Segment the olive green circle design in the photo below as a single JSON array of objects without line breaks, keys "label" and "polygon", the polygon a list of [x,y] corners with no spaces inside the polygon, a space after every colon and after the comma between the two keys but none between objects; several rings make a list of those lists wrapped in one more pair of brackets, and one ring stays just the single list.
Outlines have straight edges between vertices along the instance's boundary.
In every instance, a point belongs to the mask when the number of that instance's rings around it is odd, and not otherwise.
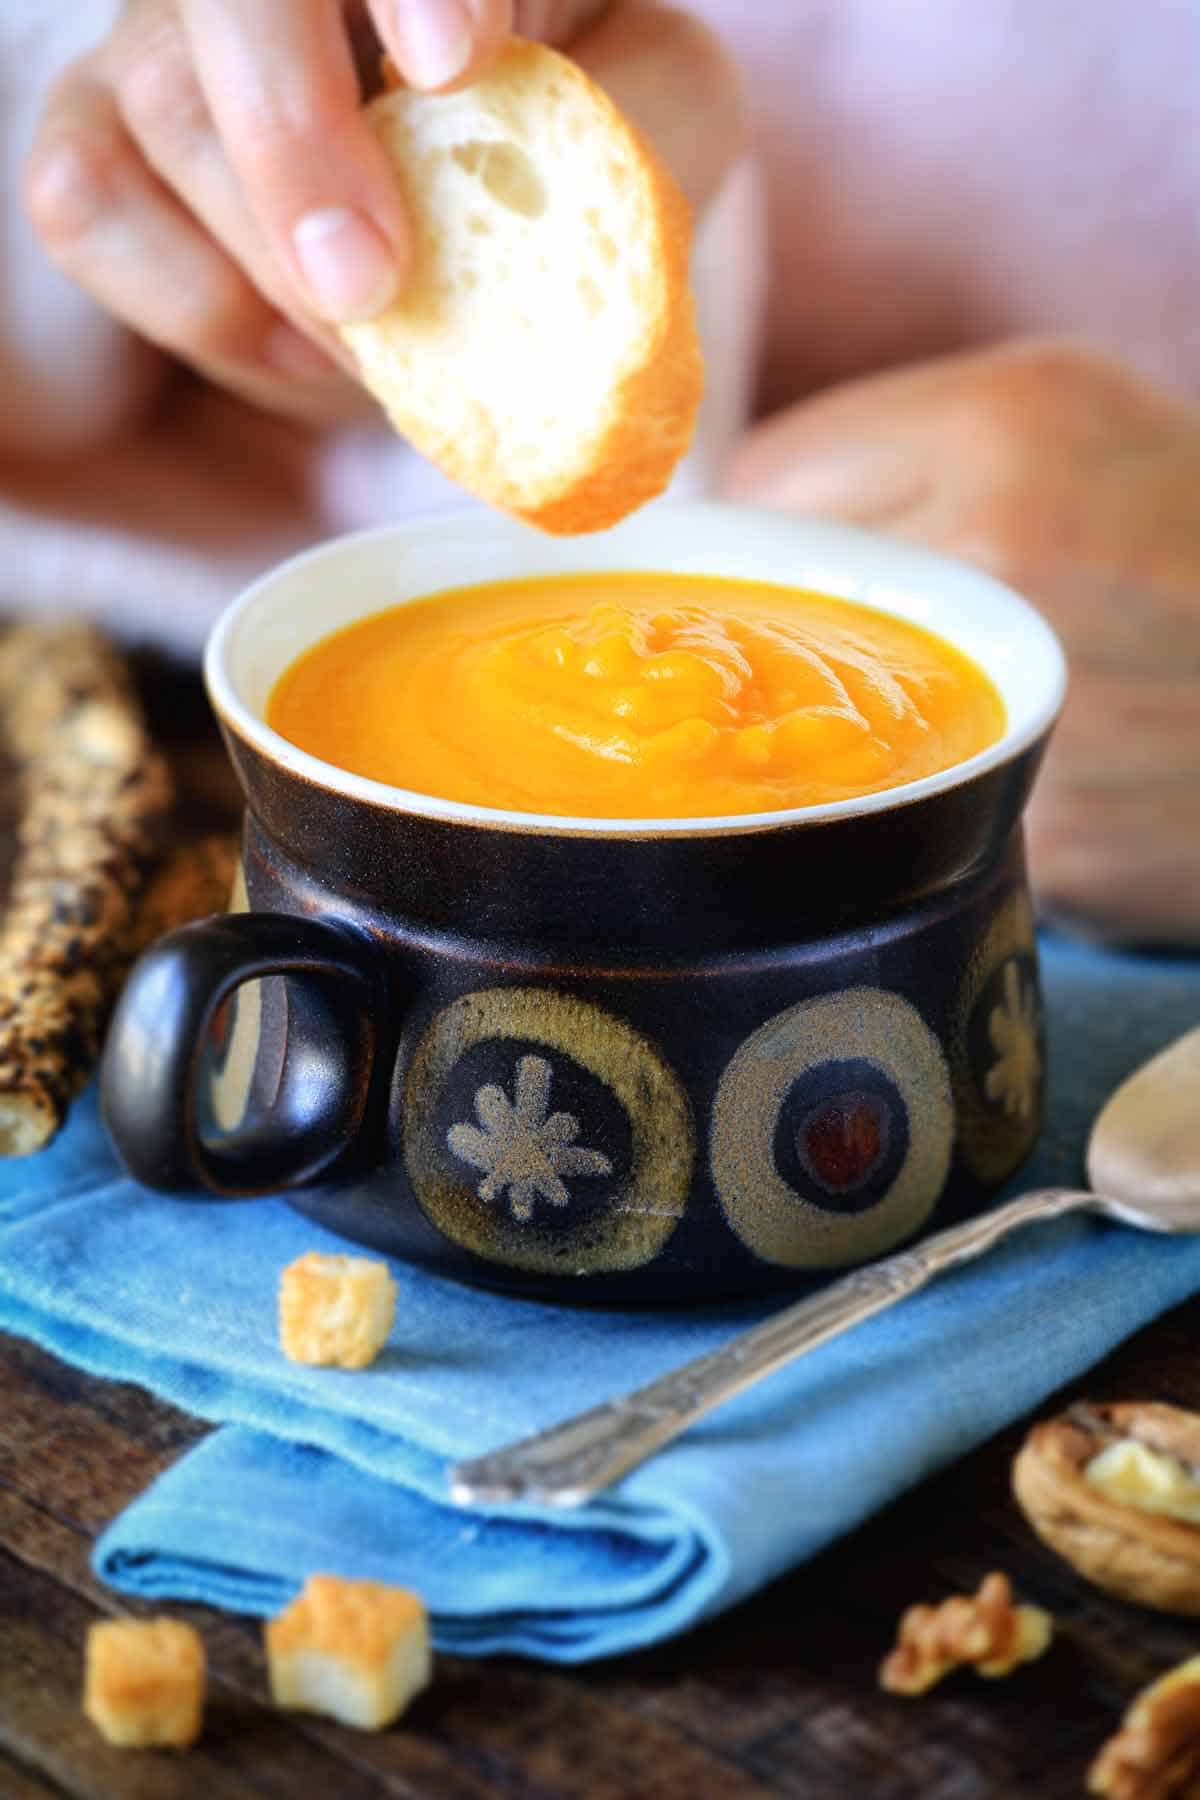
[{"label": "olive green circle design", "polygon": [[970,1060],[969,1035],[973,1014],[986,985],[1006,963],[1024,957],[1037,967],[1033,911],[1027,891],[1019,887],[998,909],[969,959],[952,1018],[948,1043],[951,1078],[958,1123],[958,1146],[962,1161],[977,1179],[990,1185],[1002,1182],[1029,1154],[1040,1132],[1042,1120],[1041,1092],[1037,1092],[1028,1116],[1007,1113],[982,1091]]},{"label": "olive green circle design", "polygon": [[[954,1114],[949,1073],[937,1038],[909,1001],[880,988],[863,986],[805,1000],[772,1017],[738,1048],[721,1077],[712,1115],[710,1158],[714,1184],[730,1226],[745,1245],[762,1260],[791,1268],[833,1268],[877,1256],[917,1229],[929,1216],[945,1184],[953,1149]],[[895,1084],[908,1110],[909,1150],[895,1179],[874,1208],[854,1215],[826,1211],[795,1192],[776,1170],[773,1150],[776,1127],[788,1090],[805,1071],[824,1062],[851,1059],[871,1061]]]},{"label": "olive green circle design", "polygon": [[[695,1157],[695,1135],[689,1102],[680,1081],[647,1039],[624,1021],[595,1004],[550,989],[523,987],[483,990],[459,998],[434,1018],[416,1047],[404,1077],[401,1107],[405,1164],[414,1193],[429,1219],[451,1240],[485,1259],[532,1273],[573,1273],[585,1276],[640,1267],[656,1257],[685,1211]],[[475,1184],[452,1173],[434,1124],[440,1096],[455,1065],[475,1044],[494,1037],[535,1042],[570,1058],[607,1086],[625,1111],[632,1131],[631,1175],[601,1214],[580,1219],[578,1232],[564,1231],[560,1215],[553,1234],[539,1235],[536,1216],[526,1224],[511,1218],[505,1205],[481,1200]]]}]

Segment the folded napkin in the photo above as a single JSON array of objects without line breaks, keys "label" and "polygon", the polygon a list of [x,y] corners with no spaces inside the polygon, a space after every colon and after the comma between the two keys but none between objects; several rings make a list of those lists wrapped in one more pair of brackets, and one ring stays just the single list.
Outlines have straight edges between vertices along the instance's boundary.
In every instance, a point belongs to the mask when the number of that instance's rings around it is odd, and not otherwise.
[{"label": "folded napkin", "polygon": [[[446,1504],[445,1467],[649,1378],[771,1310],[764,1302],[665,1314],[576,1310],[485,1294],[400,1266],[396,1330],[376,1365],[358,1374],[287,1363],[275,1342],[278,1271],[303,1250],[340,1245],[278,1200],[232,1203],[155,1196],[120,1174],[87,1095],[58,1141],[39,1157],[0,1168],[0,1323],[94,1373],[135,1382],[220,1425],[117,1517],[96,1546],[96,1568],[109,1583],[140,1596],[200,1600],[265,1615],[282,1606],[312,1569],[414,1585],[427,1597],[440,1645],[473,1654],[506,1650],[569,1663],[630,1649],[670,1635],[733,1603],[1025,1411],[1150,1318],[1200,1288],[1200,1240],[1161,1238],[1079,1217],[1036,1228],[818,1351],[723,1408],[606,1495],[579,1511],[463,1510]],[[1200,1020],[1200,960],[1134,957],[1050,940],[1044,953],[1050,1032],[1049,1124],[1041,1149],[1013,1186],[1079,1181],[1087,1126],[1109,1091],[1145,1057]]]}]

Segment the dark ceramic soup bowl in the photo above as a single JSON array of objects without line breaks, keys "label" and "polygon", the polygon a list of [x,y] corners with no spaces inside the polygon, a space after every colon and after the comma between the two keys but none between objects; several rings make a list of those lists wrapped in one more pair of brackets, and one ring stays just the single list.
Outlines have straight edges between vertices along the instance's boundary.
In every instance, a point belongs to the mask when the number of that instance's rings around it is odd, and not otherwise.
[{"label": "dark ceramic soup bowl", "polygon": [[[297,558],[258,582],[218,621],[206,660],[208,686],[247,800],[242,887],[230,915],[176,931],[141,959],[112,1024],[101,1074],[104,1112],[120,1155],[144,1183],[235,1196],[285,1189],[305,1213],[348,1238],[480,1283],[549,1296],[619,1301],[696,1299],[816,1280],[982,1205],[1029,1152],[1040,1126],[1043,1054],[1038,968],[1019,819],[1065,687],[1062,654],[1046,624],[1018,595],[964,566],[846,529],[718,504],[667,504],[583,540],[553,540],[495,516],[454,515],[350,537]],[[1000,688],[1009,722],[998,743],[944,773],[848,802],[730,818],[615,820],[516,815],[403,791],[338,770],[293,747],[263,722],[269,690],[289,662],[327,632],[388,605],[479,580],[602,569],[671,569],[770,580],[839,594],[928,626],[976,658]]]}]

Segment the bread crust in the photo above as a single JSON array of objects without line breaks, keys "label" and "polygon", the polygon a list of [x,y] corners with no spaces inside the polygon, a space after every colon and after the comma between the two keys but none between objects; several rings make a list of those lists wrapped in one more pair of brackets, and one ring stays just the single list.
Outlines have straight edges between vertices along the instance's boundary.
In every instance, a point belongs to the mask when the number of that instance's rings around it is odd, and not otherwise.
[{"label": "bread crust", "polygon": [[[651,278],[637,286],[640,331],[615,369],[600,421],[549,470],[534,491],[507,466],[504,434],[483,429],[469,439],[445,428],[431,410],[415,406],[398,373],[405,357],[419,355],[405,344],[405,298],[372,321],[342,327],[342,335],[356,356],[363,379],[399,431],[452,479],[495,506],[551,534],[577,534],[606,528],[663,491],[690,443],[703,390],[703,363],[688,277],[692,229],[689,204],[651,146],[597,84],[571,60],[543,46],[513,38],[487,80],[524,89],[555,84],[560,99],[590,131],[603,133],[636,179],[638,231],[647,237]],[[406,91],[393,91],[374,101],[368,111],[415,209],[420,209],[412,172],[401,164],[388,130],[389,117],[413,101]]]}]

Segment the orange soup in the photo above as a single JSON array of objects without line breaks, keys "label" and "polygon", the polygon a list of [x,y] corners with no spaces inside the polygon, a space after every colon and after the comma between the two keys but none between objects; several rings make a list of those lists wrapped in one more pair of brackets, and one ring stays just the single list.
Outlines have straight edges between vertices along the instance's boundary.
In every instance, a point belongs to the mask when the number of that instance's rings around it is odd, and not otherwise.
[{"label": "orange soup", "polygon": [[856,603],[772,584],[666,573],[603,573],[496,582],[449,591],[367,617],[318,642],[283,673],[270,695],[267,722],[297,746],[343,769],[424,794],[508,810],[596,818],[717,816],[833,802],[903,784],[959,763],[998,739],[1005,727],[1004,703],[987,675],[966,654],[921,628]]}]

